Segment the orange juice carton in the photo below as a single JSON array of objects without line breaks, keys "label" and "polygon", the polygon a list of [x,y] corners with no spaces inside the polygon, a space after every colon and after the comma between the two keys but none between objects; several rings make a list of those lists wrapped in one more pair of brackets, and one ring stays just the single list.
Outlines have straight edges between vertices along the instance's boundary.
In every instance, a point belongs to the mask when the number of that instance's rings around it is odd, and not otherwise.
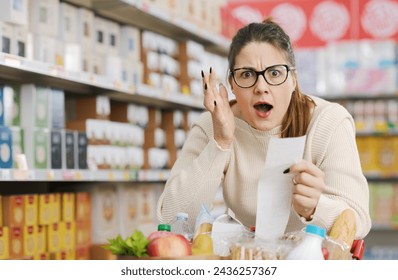
[{"label": "orange juice carton", "polygon": [[75,222],[60,222],[59,224],[60,228],[61,242],[61,249],[69,251],[70,250],[74,250],[75,248],[76,240],[75,242],[76,237],[75,228]]},{"label": "orange juice carton", "polygon": [[10,196],[4,196],[2,199],[3,224],[9,227],[22,227],[24,224],[24,197],[21,195],[12,195]]},{"label": "orange juice carton", "polygon": [[24,225],[26,226],[30,226],[37,225],[38,221],[38,195],[36,194],[31,194],[27,195],[24,195],[24,217],[25,217],[24,221]]},{"label": "orange juice carton", "polygon": [[55,193],[51,194],[51,209],[52,207],[51,214],[50,223],[57,223],[61,221],[61,199],[61,193]]},{"label": "orange juice carton", "polygon": [[36,253],[43,253],[47,252],[47,250],[46,227],[44,226],[39,225],[37,228],[36,235],[37,233],[37,242]]},{"label": "orange juice carton", "polygon": [[33,257],[37,250],[37,236],[36,232],[37,230],[37,226],[29,225],[31,226],[24,226],[23,229],[23,253],[24,257],[29,257],[29,256]]},{"label": "orange juice carton", "polygon": [[77,192],[75,195],[75,218],[77,222],[91,222],[91,200],[90,193],[88,192]]},{"label": "orange juice carton", "polygon": [[9,234],[9,228],[5,226],[1,227],[0,228],[0,260],[9,259],[10,255],[9,254],[10,241]]},{"label": "orange juice carton", "polygon": [[23,228],[21,227],[10,227],[9,235],[10,239],[10,243],[8,244],[10,245],[9,250],[10,258],[13,259],[21,259],[24,257],[23,253],[24,245],[23,232]]},{"label": "orange juice carton", "polygon": [[52,252],[51,253],[59,251],[61,247],[61,234],[60,227],[59,223],[53,223],[45,227],[47,227],[47,240],[48,252]]},{"label": "orange juice carton", "polygon": [[41,194],[37,195],[39,196],[39,213],[38,224],[41,225],[49,225],[51,221],[52,211],[51,198],[51,194]]},{"label": "orange juice carton", "polygon": [[61,196],[61,220],[66,222],[70,222],[74,221],[75,217],[75,194],[71,192],[66,192],[68,193],[62,193]]}]

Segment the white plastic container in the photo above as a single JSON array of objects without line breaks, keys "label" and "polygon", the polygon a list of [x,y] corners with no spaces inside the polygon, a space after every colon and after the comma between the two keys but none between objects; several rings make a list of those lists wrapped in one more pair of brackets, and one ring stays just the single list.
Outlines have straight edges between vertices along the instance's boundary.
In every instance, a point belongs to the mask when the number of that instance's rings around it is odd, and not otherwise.
[{"label": "white plastic container", "polygon": [[308,224],[305,231],[305,235],[300,243],[290,252],[286,258],[288,260],[324,260],[324,256],[322,250],[322,243],[325,238],[326,234],[326,230],[323,228],[312,224]]},{"label": "white plastic container", "polygon": [[172,224],[171,225],[171,232],[175,233],[176,234],[180,234],[184,236],[189,242],[191,242],[193,238],[193,231],[190,226],[188,222],[188,215],[189,214],[180,212],[181,213],[177,213],[176,218]]}]

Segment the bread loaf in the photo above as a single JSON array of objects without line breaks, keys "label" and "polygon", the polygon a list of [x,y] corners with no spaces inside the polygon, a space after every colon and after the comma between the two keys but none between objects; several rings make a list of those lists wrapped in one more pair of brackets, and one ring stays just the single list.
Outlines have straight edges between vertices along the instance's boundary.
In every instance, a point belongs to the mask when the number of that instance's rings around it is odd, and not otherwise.
[{"label": "bread loaf", "polygon": [[329,237],[334,240],[338,241],[343,242],[349,247],[347,248],[340,247],[340,249],[335,246],[329,253],[329,259],[347,259],[347,255],[350,253],[350,249],[352,246],[355,237],[356,231],[356,219],[354,211],[351,209],[345,209],[337,218],[331,229],[329,233]]}]

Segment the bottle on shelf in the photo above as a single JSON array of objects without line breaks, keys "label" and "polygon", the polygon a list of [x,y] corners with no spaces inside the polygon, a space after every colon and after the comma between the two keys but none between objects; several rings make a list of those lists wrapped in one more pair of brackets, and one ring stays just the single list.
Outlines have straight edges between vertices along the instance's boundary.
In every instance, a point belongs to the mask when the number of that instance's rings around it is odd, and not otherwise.
[{"label": "bottle on shelf", "polygon": [[323,228],[312,224],[308,224],[305,230],[305,234],[301,242],[294,248],[289,253],[286,258],[288,260],[325,260],[324,255],[322,249],[322,243],[325,238],[326,234],[326,230]]},{"label": "bottle on shelf", "polygon": [[193,238],[193,231],[189,224],[188,220],[188,216],[189,217],[187,213],[180,212],[179,214],[178,212],[174,221],[171,225],[171,232],[176,234],[180,234],[184,236],[189,242],[191,242]]}]

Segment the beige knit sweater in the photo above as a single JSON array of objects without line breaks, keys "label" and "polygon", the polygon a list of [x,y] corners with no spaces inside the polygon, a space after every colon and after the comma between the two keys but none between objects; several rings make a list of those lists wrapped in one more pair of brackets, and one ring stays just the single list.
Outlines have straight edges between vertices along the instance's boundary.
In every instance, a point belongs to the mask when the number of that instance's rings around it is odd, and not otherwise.
[{"label": "beige knit sweater", "polygon": [[[194,224],[201,204],[205,203],[210,206],[220,185],[223,187],[223,195],[227,206],[234,212],[237,219],[247,226],[254,226],[256,220],[257,198],[257,185],[264,167],[268,144],[270,137],[279,137],[280,126],[269,131],[259,131],[252,128],[243,120],[235,118],[236,127],[234,140],[231,148],[227,151],[220,149],[214,139],[212,121],[210,113],[205,111],[193,126],[190,132],[179,157],[172,169],[163,193],[158,201],[157,212],[159,222],[166,223],[171,222],[177,212],[188,212],[192,224]],[[316,105],[307,133],[304,155],[304,159],[311,161],[325,173],[326,190],[321,196],[311,222],[329,229],[339,214],[346,208],[351,208],[356,212],[357,226],[356,238],[363,238],[368,234],[371,224],[369,213],[369,195],[367,182],[362,172],[355,139],[355,129],[353,119],[344,107],[336,103],[332,103],[316,97],[312,97]],[[292,209],[286,232],[302,229],[306,225]]]}]

